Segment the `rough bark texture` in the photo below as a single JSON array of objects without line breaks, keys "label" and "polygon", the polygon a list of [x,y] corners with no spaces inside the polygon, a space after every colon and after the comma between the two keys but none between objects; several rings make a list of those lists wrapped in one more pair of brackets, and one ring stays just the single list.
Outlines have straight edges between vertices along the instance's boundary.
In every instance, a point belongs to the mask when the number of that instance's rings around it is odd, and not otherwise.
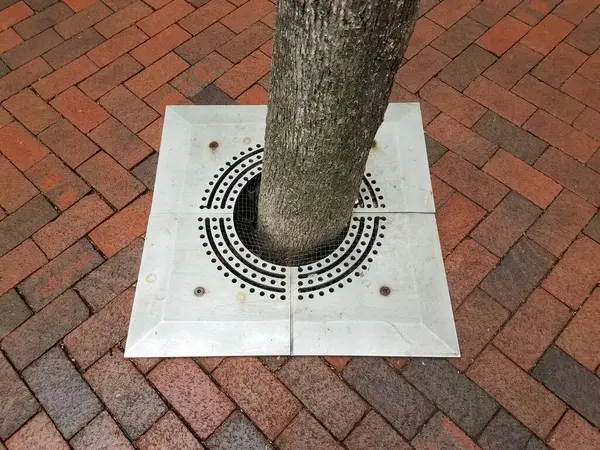
[{"label": "rough bark texture", "polygon": [[383,119],[393,81],[414,25],[418,9],[418,0],[277,0],[277,22],[271,79],[264,162],[258,208],[258,229],[271,254],[279,255],[279,262],[294,260],[294,256],[316,248],[332,240],[342,232],[350,219],[369,152],[377,130]]}]

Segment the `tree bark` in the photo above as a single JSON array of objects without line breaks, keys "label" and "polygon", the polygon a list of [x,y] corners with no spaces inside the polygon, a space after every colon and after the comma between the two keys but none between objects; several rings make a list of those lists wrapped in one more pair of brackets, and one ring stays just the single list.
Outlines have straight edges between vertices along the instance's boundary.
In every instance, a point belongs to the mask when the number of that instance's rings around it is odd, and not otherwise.
[{"label": "tree bark", "polygon": [[258,230],[271,255],[283,263],[333,240],[344,230],[350,219],[370,149],[385,112],[394,78],[413,28],[418,9],[418,0],[277,0],[277,21],[271,77],[264,160],[258,207]]}]

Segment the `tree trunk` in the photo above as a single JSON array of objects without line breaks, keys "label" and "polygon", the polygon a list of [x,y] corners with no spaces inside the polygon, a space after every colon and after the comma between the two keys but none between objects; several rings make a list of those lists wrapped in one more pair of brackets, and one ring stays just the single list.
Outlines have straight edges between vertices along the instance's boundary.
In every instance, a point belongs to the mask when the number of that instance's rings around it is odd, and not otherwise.
[{"label": "tree trunk", "polygon": [[283,263],[291,261],[297,256],[334,240],[346,227],[350,219],[368,156],[388,103],[388,98],[418,11],[418,0],[277,0],[277,21],[271,77],[264,160],[258,207],[258,229],[271,257]]}]

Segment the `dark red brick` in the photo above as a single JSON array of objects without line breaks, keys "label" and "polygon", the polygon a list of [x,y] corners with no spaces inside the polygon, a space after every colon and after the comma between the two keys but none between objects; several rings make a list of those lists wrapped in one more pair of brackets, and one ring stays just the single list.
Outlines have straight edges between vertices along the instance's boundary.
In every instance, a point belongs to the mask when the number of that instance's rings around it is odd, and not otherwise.
[{"label": "dark red brick", "polygon": [[28,133],[23,126],[16,122],[0,128],[0,140],[3,144],[2,148],[2,152],[19,170],[24,171],[26,170],[45,157],[49,153],[47,148],[34,138],[35,137]]},{"label": "dark red brick", "polygon": [[579,69],[577,72],[581,75],[593,81],[600,82],[600,51],[596,51]]},{"label": "dark red brick", "polygon": [[116,349],[107,354],[86,371],[85,379],[94,390],[127,434],[133,439],[137,439],[157,420],[166,412],[167,408],[164,403],[130,361],[124,359],[122,353]]},{"label": "dark red brick", "polygon": [[496,57],[490,53],[478,46],[473,44],[454,59],[438,74],[438,78],[459,91],[463,91],[468,85],[491,65],[496,61]]},{"label": "dark red brick", "polygon": [[176,415],[171,411],[169,411],[160,419],[141,437],[137,440],[136,444],[140,450],[176,449],[197,450],[204,450],[202,446]]},{"label": "dark red brick", "polygon": [[164,116],[166,107],[170,105],[189,105],[193,104],[192,101],[187,98],[169,84],[165,84],[159,88],[145,98],[143,100],[159,113]]},{"label": "dark red brick", "polygon": [[[478,167],[482,167],[494,153],[497,148],[497,146],[445,114],[441,114],[426,127],[426,131],[430,136],[443,145],[461,156]],[[437,102],[439,106],[443,106],[447,109],[451,106],[447,104],[452,102],[452,98],[445,95],[445,100]],[[477,109],[477,115],[472,117],[473,123],[485,110],[481,110]],[[457,107],[460,113],[467,113],[458,104]]]},{"label": "dark red brick", "polygon": [[64,39],[68,39],[94,25],[111,14],[112,10],[102,2],[97,2],[57,24],[54,28],[57,33],[61,35]]},{"label": "dark red brick", "polygon": [[239,63],[246,57],[259,48],[264,43],[273,37],[273,30],[260,22],[257,22],[226,43],[218,49],[218,52],[228,59],[230,61],[234,63]]},{"label": "dark red brick", "polygon": [[8,213],[15,211],[36,195],[38,191],[25,177],[19,170],[12,165],[4,156],[0,155],[0,206]]},{"label": "dark red brick", "polygon": [[30,310],[16,291],[17,290],[12,289],[0,297],[0,339],[2,339],[32,315]]},{"label": "dark red brick", "polygon": [[152,9],[142,1],[137,0],[116,12],[95,25],[95,29],[107,39],[126,29],[138,21],[152,13]]},{"label": "dark red brick", "polygon": [[191,67],[173,79],[170,83],[173,86],[180,92],[187,97],[192,97],[200,92],[204,88],[231,68],[233,64],[214,51],[208,55]]},{"label": "dark red brick", "polygon": [[30,89],[26,89],[6,100],[3,105],[13,116],[29,129],[32,133],[37,134],[60,119],[60,115],[40,98],[33,93]]},{"label": "dark red brick", "polygon": [[479,353],[488,343],[509,317],[510,313],[494,300],[479,289],[477,288],[467,297],[457,310],[454,316],[461,352],[461,358],[449,360],[460,370],[465,371],[470,364],[474,361]]},{"label": "dark red brick", "polygon": [[3,61],[13,70],[38,57],[63,42],[63,40],[53,29],[49,29],[16,46],[4,53],[2,56]]},{"label": "dark red brick", "polygon": [[517,43],[512,47],[494,64],[484,72],[484,76],[490,79],[506,89],[510,89],[544,57],[539,54],[519,43]]},{"label": "dark red brick", "polygon": [[21,370],[26,367],[50,348],[58,341],[88,317],[88,311],[85,305],[73,290],[69,290],[54,300],[46,307],[26,321],[3,340],[1,346],[18,370]]},{"label": "dark red brick", "polygon": [[318,358],[293,358],[278,373],[278,377],[311,412],[339,439],[344,439],[366,412],[367,406],[357,394],[350,389]]},{"label": "dark red brick", "polygon": [[146,96],[165,83],[169,81],[190,66],[186,62],[174,53],[169,53],[138,74],[134,76],[124,83],[129,90],[141,98]]},{"label": "dark red brick", "polygon": [[211,380],[200,368],[196,363],[189,359],[171,359],[162,362],[149,374],[148,378],[170,404],[183,418],[200,438],[206,439],[229,415],[235,409],[235,405],[215,386]]},{"label": "dark red brick", "polygon": [[557,149],[551,147],[536,161],[535,168],[556,180],[560,184],[574,192],[597,207],[600,206],[600,174],[579,163],[574,159]]},{"label": "dark red brick", "polygon": [[17,3],[12,5],[5,9],[0,12],[0,31],[4,30],[16,24],[30,16],[34,14],[32,10],[25,3],[21,1]]},{"label": "dark red brick", "polygon": [[413,32],[411,36],[406,50],[403,58],[410,59],[442,34],[445,30],[435,23],[425,17],[422,17],[416,21]]},{"label": "dark red brick", "polygon": [[137,23],[138,27],[148,35],[152,36],[156,34],[194,11],[194,7],[193,7],[183,0],[173,0],[158,10],[141,20]]},{"label": "dark red brick", "polygon": [[119,57],[148,39],[148,37],[135,26],[127,28],[91,50],[87,55],[95,63],[100,67],[103,67],[110,63]]},{"label": "dark red brick", "polygon": [[478,439],[478,443],[486,450],[500,450],[510,448],[519,448],[529,450],[535,450],[528,443],[536,438],[532,438],[532,433],[517,420],[505,411],[501,409],[489,424]]},{"label": "dark red brick", "polygon": [[493,347],[489,345],[470,367],[467,373],[470,378],[489,393],[503,406],[525,425],[541,438],[546,437],[560,418],[566,409],[564,404],[531,377]]},{"label": "dark red brick", "polygon": [[4,100],[18,92],[40,78],[52,72],[52,68],[41,58],[35,58],[34,60],[0,78],[0,101]]},{"label": "dark red brick", "polygon": [[566,42],[571,45],[588,54],[591,54],[600,47],[600,33],[598,32],[600,29],[600,14],[597,12],[591,14],[567,37]]},{"label": "dark red brick", "polygon": [[107,119],[109,115],[106,111],[75,87],[71,87],[51,101],[51,105],[55,108],[84,133],[87,133]]},{"label": "dark red brick", "polygon": [[103,96],[100,100],[100,104],[106,108],[111,114],[132,131],[137,133],[149,124],[160,115],[148,106],[141,100],[124,87],[119,85]]},{"label": "dark red brick", "polygon": [[6,292],[46,263],[47,259],[36,245],[32,241],[28,239],[0,258],[0,271],[3,275],[0,281],[0,296]]},{"label": "dark red brick", "polygon": [[221,22],[235,33],[238,34],[248,28],[263,17],[272,12],[276,8],[273,4],[267,0],[251,0],[221,19]]},{"label": "dark red brick", "polygon": [[487,274],[491,271],[498,261],[497,257],[490,253],[483,247],[473,240],[463,240],[445,260],[445,264],[448,284],[453,307],[455,310]]},{"label": "dark red brick", "polygon": [[404,437],[411,439],[417,433],[418,429],[436,409],[426,398],[380,358],[353,358],[344,370],[343,375],[352,387],[388,420]]},{"label": "dark red brick", "polygon": [[0,353],[0,377],[3,381],[0,385],[0,416],[2,419],[0,422],[0,439],[6,439],[16,431],[38,411],[39,404],[18,375],[11,366],[2,353]]},{"label": "dark red brick", "polygon": [[487,110],[469,98],[439,80],[434,78],[421,89],[420,96],[447,114],[467,127],[473,126],[483,115]]},{"label": "dark red brick", "polygon": [[514,191],[511,191],[486,219],[471,233],[472,237],[497,256],[502,257],[535,221],[541,215],[542,210]]},{"label": "dark red brick", "polygon": [[14,30],[24,39],[26,40],[47,29],[52,27],[61,21],[74,14],[73,12],[68,6],[63,3],[57,3],[47,8],[31,17],[22,21],[14,26]]},{"label": "dark red brick", "polygon": [[600,83],[597,83],[582,76],[577,73],[575,73],[562,85],[561,90],[571,96],[590,107],[600,111]]},{"label": "dark red brick", "polygon": [[104,39],[97,31],[92,28],[88,28],[80,33],[65,41],[43,55],[44,58],[53,68],[58,69],[78,58],[104,41]]},{"label": "dark red brick", "polygon": [[452,58],[456,57],[480,36],[487,31],[487,27],[467,17],[464,17],[456,23],[434,41],[431,45],[445,54]]},{"label": "dark red brick", "polygon": [[143,66],[137,62],[129,55],[125,54],[79,84],[79,88],[87,95],[94,100],[96,100],[106,93],[143,69]]},{"label": "dark red brick", "polygon": [[478,45],[498,56],[502,55],[525,35],[531,28],[522,22],[509,16],[505,16],[476,41]]},{"label": "dark red brick", "polygon": [[96,72],[99,68],[85,55],[78,58],[49,75],[34,83],[33,87],[43,99],[48,100],[52,98]]},{"label": "dark red brick", "polygon": [[154,153],[146,159],[132,170],[132,172],[135,176],[137,178],[145,184],[148,189],[153,190],[158,160],[158,153]]},{"label": "dark red brick", "polygon": [[111,118],[95,129],[89,136],[100,146],[127,169],[131,168],[141,161],[153,151],[150,147],[115,119]]},{"label": "dark red brick", "polygon": [[[433,166],[446,152],[448,149],[427,134],[425,134],[425,140],[429,167]],[[438,183],[444,183],[442,181],[438,179]],[[436,203],[438,200],[436,197]]]},{"label": "dark red brick", "polygon": [[26,382],[35,394],[62,434],[69,439],[82,428],[102,410],[102,405],[65,354],[59,347],[54,347],[33,363],[22,373]]},{"label": "dark red brick", "polygon": [[72,168],[76,167],[95,153],[99,148],[68,121],[63,119],[50,127],[40,134],[39,137],[46,145]]},{"label": "dark red brick", "polygon": [[600,446],[600,432],[575,412],[571,410],[565,414],[560,422],[549,437],[548,442],[553,449],[560,450],[580,449],[583,450],[592,450]]},{"label": "dark red brick", "polygon": [[76,436],[71,439],[70,443],[74,450],[102,450],[108,448],[112,450],[133,450],[133,447],[118,426],[106,411],[103,411],[82,430]]},{"label": "dark red brick", "polygon": [[494,25],[511,10],[520,3],[520,0],[484,0],[469,12],[468,16],[473,19],[483,24],[488,27],[492,27]]},{"label": "dark red brick", "polygon": [[370,411],[361,422],[343,442],[349,450],[362,450],[370,448],[377,449],[385,449],[408,450],[412,448],[402,438],[385,420],[374,411]]},{"label": "dark red brick", "polygon": [[218,367],[218,365],[226,358],[220,357],[201,357],[193,359],[206,371],[210,373]]},{"label": "dark red brick", "polygon": [[269,439],[274,439],[300,410],[300,404],[286,388],[276,379],[274,375],[255,358],[226,359],[212,374],[215,379],[266,435]]},{"label": "dark red brick", "polygon": [[487,174],[461,158],[453,152],[448,152],[432,167],[431,172],[481,206],[488,210],[492,210],[502,199],[509,191],[506,187]]},{"label": "dark red brick", "polygon": [[600,211],[594,217],[588,224],[584,230],[584,233],[593,239],[600,243]]},{"label": "dark red brick", "polygon": [[237,448],[273,450],[273,448],[267,440],[247,417],[241,412],[236,409],[231,415],[211,436],[206,442],[207,447],[211,450],[232,450]]},{"label": "dark red brick", "polygon": [[545,57],[543,61],[534,68],[530,73],[534,76],[555,88],[559,88],[561,84],[567,80],[587,58],[585,54],[565,43],[560,43],[550,54]]},{"label": "dark red brick", "polygon": [[[57,2],[57,0],[26,0],[25,3],[27,3],[30,7],[36,11],[41,11]],[[14,0],[8,0],[9,2],[14,3]],[[68,4],[70,2],[64,1]]]},{"label": "dark red brick", "polygon": [[469,450],[479,450],[479,448],[459,427],[441,412],[437,412],[429,421],[412,441],[413,447],[417,450],[442,449],[451,448]]},{"label": "dark red brick", "polygon": [[190,64],[195,64],[235,36],[236,35],[220,23],[215,23],[185,43],[175,49],[175,53],[177,54]]},{"label": "dark red brick", "polygon": [[479,1],[473,0],[448,0],[441,2],[427,13],[425,16],[447,29],[459,20],[477,5]]},{"label": "dark red brick", "polygon": [[539,23],[561,0],[525,0],[510,13],[513,16],[526,23],[533,26]]},{"label": "dark red brick", "polygon": [[41,442],[44,447],[56,450],[68,450],[69,446],[57,430],[53,423],[48,417],[44,411],[40,412],[6,442],[9,449],[14,449],[18,450],[23,449],[39,448]]},{"label": "dark red brick", "polygon": [[485,210],[481,208],[471,201],[459,193],[454,193],[444,204],[440,209],[436,216],[438,229],[443,256],[446,256],[475,226],[485,215]]},{"label": "dark red brick", "polygon": [[126,334],[133,301],[134,288],[131,288],[113,300],[105,307],[95,314],[65,337],[64,342],[73,360],[84,370],[90,366],[123,338]]},{"label": "dark red brick", "polygon": [[309,450],[342,450],[342,447],[333,438],[306,410],[302,410],[294,419],[290,425],[280,434],[275,442],[278,447],[282,450],[304,449]]},{"label": "dark red brick", "polygon": [[112,9],[113,11],[117,11],[125,7],[133,2],[135,0],[104,0],[104,3]]},{"label": "dark red brick", "polygon": [[234,10],[236,8],[231,3],[225,0],[210,0],[212,1],[207,1],[193,12],[179,21],[180,25],[191,34],[195,35],[207,28],[214,23]]},{"label": "dark red brick", "polygon": [[396,77],[396,82],[406,89],[410,92],[415,93],[422,87],[443,68],[450,63],[451,59],[442,53],[429,46],[427,46],[414,57],[400,68]]}]

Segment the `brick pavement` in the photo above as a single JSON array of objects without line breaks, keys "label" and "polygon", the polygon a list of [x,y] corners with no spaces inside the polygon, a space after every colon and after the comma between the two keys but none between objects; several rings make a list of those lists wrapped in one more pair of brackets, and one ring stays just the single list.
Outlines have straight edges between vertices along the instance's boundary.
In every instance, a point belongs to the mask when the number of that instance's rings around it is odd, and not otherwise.
[{"label": "brick pavement", "polygon": [[420,17],[392,92],[392,101],[421,101],[441,239],[463,357],[452,361],[393,358],[270,358],[124,359],[122,355],[151,196],[165,106],[169,104],[262,104],[267,101],[275,6],[270,0],[0,0],[0,449],[320,449],[600,449],[600,117],[600,0],[422,0]]}]

